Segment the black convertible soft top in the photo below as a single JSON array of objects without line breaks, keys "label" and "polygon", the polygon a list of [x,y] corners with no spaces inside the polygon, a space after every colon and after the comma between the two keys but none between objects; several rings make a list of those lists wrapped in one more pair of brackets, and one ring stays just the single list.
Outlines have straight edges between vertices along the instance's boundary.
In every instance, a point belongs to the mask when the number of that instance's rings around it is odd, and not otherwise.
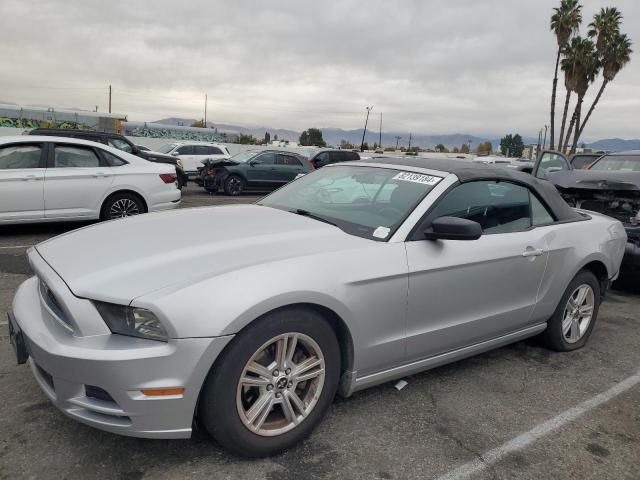
[{"label": "black convertible soft top", "polygon": [[579,220],[584,218],[566,203],[553,185],[548,181],[538,179],[529,174],[505,167],[476,163],[466,160],[420,157],[399,158],[393,157],[378,158],[363,160],[363,162],[377,164],[388,164],[397,167],[404,166],[427,169],[454,174],[461,183],[478,180],[503,180],[521,184],[536,192],[540,198],[553,213],[558,221],[566,221]]}]

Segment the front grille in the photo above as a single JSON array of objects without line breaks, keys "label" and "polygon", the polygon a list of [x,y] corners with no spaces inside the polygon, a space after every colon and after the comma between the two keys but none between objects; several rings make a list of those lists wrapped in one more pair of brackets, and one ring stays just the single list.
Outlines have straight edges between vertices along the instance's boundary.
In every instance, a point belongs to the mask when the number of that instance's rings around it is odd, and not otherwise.
[{"label": "front grille", "polygon": [[89,398],[100,400],[102,401],[116,403],[109,393],[99,387],[90,385],[85,385],[85,396]]}]

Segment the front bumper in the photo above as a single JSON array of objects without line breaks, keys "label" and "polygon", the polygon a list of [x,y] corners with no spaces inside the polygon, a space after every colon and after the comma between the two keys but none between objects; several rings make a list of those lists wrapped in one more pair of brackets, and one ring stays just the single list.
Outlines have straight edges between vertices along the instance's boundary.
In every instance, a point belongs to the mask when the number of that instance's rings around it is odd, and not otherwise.
[{"label": "front bumper", "polygon": [[[148,438],[190,438],[196,404],[203,382],[215,359],[232,337],[170,339],[168,343],[110,334],[79,336],[63,326],[42,298],[37,278],[33,277],[22,284],[17,290],[13,303],[14,318],[22,334],[29,356],[29,363],[35,379],[51,402],[69,417],[99,429],[124,435]],[[141,389],[183,387],[184,394],[158,397],[144,396]],[[73,295],[57,290],[56,295]]]}]

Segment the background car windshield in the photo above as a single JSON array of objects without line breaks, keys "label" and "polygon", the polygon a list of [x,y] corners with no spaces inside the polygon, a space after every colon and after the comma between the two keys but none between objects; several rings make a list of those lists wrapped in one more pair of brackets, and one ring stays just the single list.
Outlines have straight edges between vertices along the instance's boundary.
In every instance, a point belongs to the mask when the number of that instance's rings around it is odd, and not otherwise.
[{"label": "background car windshield", "polygon": [[414,208],[442,178],[423,174],[418,174],[392,169],[369,167],[337,166],[322,169],[301,178],[275,192],[262,200],[259,204],[294,212],[300,209],[329,220],[348,233],[377,240],[387,240]]},{"label": "background car windshield", "polygon": [[160,153],[166,154],[170,152],[175,148],[177,144],[173,143],[169,144],[166,144],[160,147],[157,151]]},{"label": "background car windshield", "polygon": [[640,155],[609,155],[602,158],[590,167],[590,170],[607,171],[640,171]]},{"label": "background car windshield", "polygon": [[235,161],[240,163],[244,163],[256,156],[259,152],[253,151],[244,151],[246,152],[241,152],[231,157],[231,159]]}]

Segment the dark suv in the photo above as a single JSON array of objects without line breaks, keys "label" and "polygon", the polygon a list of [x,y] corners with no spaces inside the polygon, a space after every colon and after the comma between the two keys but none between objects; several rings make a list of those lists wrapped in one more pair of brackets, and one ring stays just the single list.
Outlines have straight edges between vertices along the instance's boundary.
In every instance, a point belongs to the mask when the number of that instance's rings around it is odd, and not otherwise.
[{"label": "dark suv", "polygon": [[181,188],[187,183],[187,177],[178,159],[172,156],[150,151],[146,151],[139,148],[124,136],[118,134],[85,130],[62,129],[46,128],[35,128],[30,131],[28,135],[39,135],[76,138],[104,144],[153,162],[171,164],[175,166],[178,179],[178,187]]},{"label": "dark suv", "polygon": [[346,150],[321,150],[310,158],[312,165],[317,169],[329,164],[350,161],[360,160],[360,156],[357,152]]}]

